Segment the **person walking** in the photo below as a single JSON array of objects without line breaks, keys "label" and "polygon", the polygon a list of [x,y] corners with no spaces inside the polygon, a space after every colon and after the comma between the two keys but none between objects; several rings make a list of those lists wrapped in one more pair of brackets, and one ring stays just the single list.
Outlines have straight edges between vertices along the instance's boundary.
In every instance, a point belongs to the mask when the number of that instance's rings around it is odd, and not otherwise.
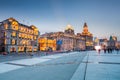
[{"label": "person walking", "polygon": [[106,49],[107,50],[105,45],[102,47],[104,47],[103,50],[104,48],[104,53],[106,53]]},{"label": "person walking", "polygon": [[106,53],[106,49],[104,49],[104,53]]},{"label": "person walking", "polygon": [[119,49],[117,48],[116,47],[117,55],[119,53]]},{"label": "person walking", "polygon": [[99,49],[98,49],[98,50],[99,55],[101,50]]}]

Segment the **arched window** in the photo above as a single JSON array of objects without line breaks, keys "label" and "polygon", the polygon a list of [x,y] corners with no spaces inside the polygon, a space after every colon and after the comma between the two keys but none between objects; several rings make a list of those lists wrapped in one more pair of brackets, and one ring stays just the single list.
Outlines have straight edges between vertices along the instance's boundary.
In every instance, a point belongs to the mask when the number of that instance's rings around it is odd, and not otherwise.
[{"label": "arched window", "polygon": [[13,30],[18,30],[18,23],[15,21],[14,20],[11,24]]}]

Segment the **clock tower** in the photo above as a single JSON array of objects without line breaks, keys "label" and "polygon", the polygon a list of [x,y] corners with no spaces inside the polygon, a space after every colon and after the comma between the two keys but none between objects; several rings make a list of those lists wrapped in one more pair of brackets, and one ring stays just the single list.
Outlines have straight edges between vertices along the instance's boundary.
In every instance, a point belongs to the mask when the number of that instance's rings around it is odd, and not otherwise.
[{"label": "clock tower", "polygon": [[90,50],[93,49],[93,35],[89,32],[88,28],[87,23],[84,23],[83,30],[82,34],[80,35],[85,38],[85,42],[86,50]]}]

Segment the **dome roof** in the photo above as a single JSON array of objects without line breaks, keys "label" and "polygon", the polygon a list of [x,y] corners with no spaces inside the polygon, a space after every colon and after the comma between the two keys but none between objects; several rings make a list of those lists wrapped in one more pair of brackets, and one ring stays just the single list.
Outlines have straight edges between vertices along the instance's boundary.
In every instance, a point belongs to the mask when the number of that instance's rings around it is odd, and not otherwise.
[{"label": "dome roof", "polygon": [[75,29],[70,25],[68,24],[65,29],[66,30],[70,29],[73,30]]}]

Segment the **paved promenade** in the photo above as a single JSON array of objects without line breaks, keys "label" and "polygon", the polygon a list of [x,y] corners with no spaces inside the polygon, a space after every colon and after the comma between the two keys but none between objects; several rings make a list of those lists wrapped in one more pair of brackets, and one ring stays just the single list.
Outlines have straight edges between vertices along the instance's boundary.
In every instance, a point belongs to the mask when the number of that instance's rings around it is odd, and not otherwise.
[{"label": "paved promenade", "polygon": [[100,54],[94,51],[89,51],[88,50],[87,55],[79,66],[77,70],[76,71],[76,72],[73,76],[71,80],[120,80],[120,51],[117,55],[117,52],[115,51],[111,53],[107,54],[109,53],[104,54],[103,50]]},{"label": "paved promenade", "polygon": [[0,80],[120,80],[120,53],[115,52],[108,54],[109,53],[104,54],[102,51],[99,55],[96,51],[86,51],[84,52],[78,52],[64,53],[52,55],[35,57],[27,58],[21,58],[17,60],[16,59],[14,60],[0,62]]}]

